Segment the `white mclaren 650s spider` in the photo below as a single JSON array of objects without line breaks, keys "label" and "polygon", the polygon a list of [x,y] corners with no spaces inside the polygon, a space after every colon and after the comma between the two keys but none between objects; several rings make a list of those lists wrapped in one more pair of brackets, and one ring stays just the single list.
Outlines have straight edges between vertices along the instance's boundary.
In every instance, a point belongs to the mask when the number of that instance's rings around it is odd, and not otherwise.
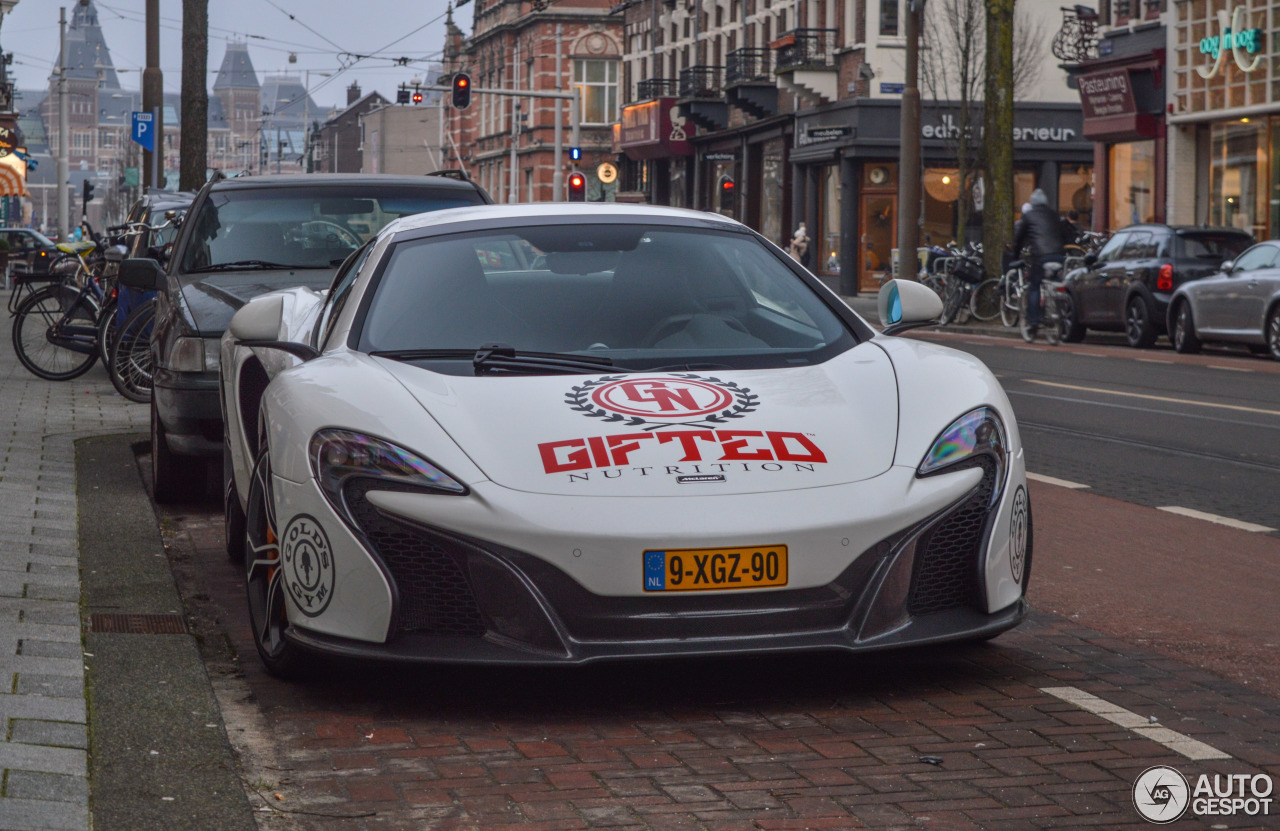
[{"label": "white mclaren 650s spider", "polygon": [[226,425],[224,472],[228,553],[243,565],[254,639],[268,671],[286,676],[326,655],[417,662],[567,664],[624,658],[867,650],[993,637],[1023,620],[1033,545],[1022,443],[1008,399],[989,369],[967,354],[895,334],[932,321],[942,310],[936,294],[912,281],[890,281],[879,291],[880,333],[780,249],[741,223],[713,214],[644,206],[562,203],[460,208],[396,219],[345,261],[327,292],[298,287],[256,297],[236,314],[221,344],[221,393]]}]

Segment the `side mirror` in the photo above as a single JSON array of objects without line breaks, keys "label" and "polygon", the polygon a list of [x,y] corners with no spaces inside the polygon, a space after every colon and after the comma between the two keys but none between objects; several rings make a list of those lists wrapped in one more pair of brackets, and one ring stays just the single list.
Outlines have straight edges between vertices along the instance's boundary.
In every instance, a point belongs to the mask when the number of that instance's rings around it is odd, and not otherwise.
[{"label": "side mirror", "polygon": [[886,282],[880,289],[877,302],[880,321],[884,327],[883,334],[896,334],[902,331],[936,322],[943,312],[942,300],[933,290],[914,281],[896,279]]},{"label": "side mirror", "polygon": [[1223,273],[1227,273],[1231,271],[1234,265],[1234,260],[1225,260],[1221,266],[1221,270]]},{"label": "side mirror", "polygon": [[319,356],[320,352],[305,344],[278,340],[283,318],[283,296],[275,295],[253,300],[234,314],[227,329],[233,338],[243,346],[278,349],[306,361]]},{"label": "side mirror", "polygon": [[162,291],[165,287],[165,272],[156,260],[147,258],[131,258],[122,260],[119,270],[119,282],[128,287],[144,291]]},{"label": "side mirror", "polygon": [[1086,267],[1091,267],[1098,262],[1098,255],[1094,252],[1089,252],[1084,255],[1083,262]]}]

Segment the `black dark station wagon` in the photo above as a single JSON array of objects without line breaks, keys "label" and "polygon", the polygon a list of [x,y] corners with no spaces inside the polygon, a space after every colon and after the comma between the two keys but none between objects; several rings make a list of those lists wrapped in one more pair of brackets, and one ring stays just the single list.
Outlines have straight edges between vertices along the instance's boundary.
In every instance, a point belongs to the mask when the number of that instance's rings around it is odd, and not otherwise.
[{"label": "black dark station wagon", "polygon": [[1149,348],[1165,330],[1168,305],[1179,285],[1217,273],[1223,262],[1234,258],[1253,243],[1251,235],[1235,228],[1152,224],[1138,224],[1119,230],[1097,254],[1087,255],[1084,267],[1068,274],[1065,283],[1068,302],[1064,302],[1060,328],[1064,342],[1083,341],[1088,329],[1124,331],[1130,347]]}]

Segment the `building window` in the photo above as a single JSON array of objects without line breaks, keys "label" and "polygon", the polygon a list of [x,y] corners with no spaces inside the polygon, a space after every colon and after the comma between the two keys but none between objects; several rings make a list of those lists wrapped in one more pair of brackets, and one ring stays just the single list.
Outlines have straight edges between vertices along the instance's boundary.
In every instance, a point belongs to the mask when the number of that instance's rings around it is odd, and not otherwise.
[{"label": "building window", "polygon": [[1265,119],[1246,119],[1212,124],[1211,131],[1210,173],[1211,185],[1210,224],[1236,227],[1261,239],[1267,238],[1269,182],[1268,124]]},{"label": "building window", "polygon": [[896,37],[900,35],[899,24],[899,0],[880,0],[880,20],[879,29],[880,35]]},{"label": "building window", "polygon": [[1137,223],[1154,221],[1155,213],[1153,186],[1155,179],[1155,142],[1150,140],[1109,145],[1108,149],[1109,173],[1109,221],[1113,230]]},{"label": "building window", "polygon": [[618,120],[618,62],[611,60],[575,60],[574,65],[574,82],[579,90],[581,101],[581,124],[610,124]]}]

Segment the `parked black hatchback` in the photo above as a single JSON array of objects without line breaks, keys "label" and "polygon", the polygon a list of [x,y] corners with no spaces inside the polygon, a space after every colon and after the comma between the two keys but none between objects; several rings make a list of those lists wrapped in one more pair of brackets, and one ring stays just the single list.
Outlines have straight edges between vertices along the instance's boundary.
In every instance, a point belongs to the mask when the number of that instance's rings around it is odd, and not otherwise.
[{"label": "parked black hatchback", "polygon": [[185,501],[203,492],[209,466],[221,463],[223,452],[223,415],[218,388],[219,341],[234,313],[254,296],[289,287],[328,288],[339,265],[390,221],[410,214],[490,203],[490,197],[473,182],[443,175],[416,176],[312,174],[231,178],[205,184],[188,210],[168,262],[163,266],[153,258],[130,258],[121,265],[121,282],[128,287],[157,290],[156,322],[150,339],[154,366],[151,405],[152,468],[156,501],[166,503]]},{"label": "parked black hatchback", "polygon": [[1079,342],[1089,329],[1124,331],[1130,347],[1149,348],[1164,331],[1169,301],[1180,284],[1216,273],[1224,261],[1232,259],[1254,242],[1252,236],[1235,228],[1139,224],[1118,231],[1096,255],[1086,256],[1085,265],[1066,276],[1067,301],[1062,301],[1061,334],[1064,341]]}]

